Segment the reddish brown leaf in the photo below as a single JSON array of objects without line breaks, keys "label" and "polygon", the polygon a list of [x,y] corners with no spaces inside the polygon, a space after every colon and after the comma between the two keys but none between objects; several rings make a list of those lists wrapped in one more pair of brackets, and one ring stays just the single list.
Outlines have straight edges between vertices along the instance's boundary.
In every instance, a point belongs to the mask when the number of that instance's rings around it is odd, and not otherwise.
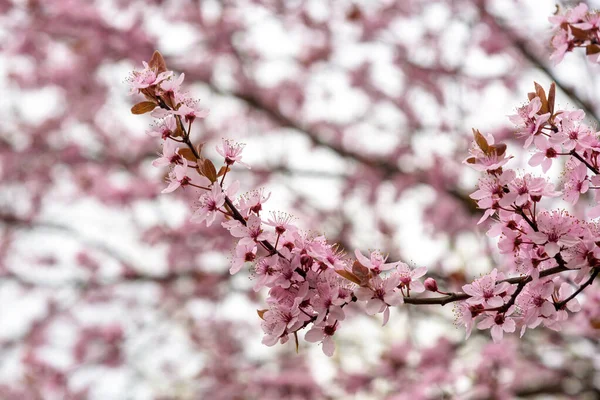
[{"label": "reddish brown leaf", "polygon": [[263,309],[261,310],[257,310],[257,313],[260,318],[264,320],[264,315],[266,311],[268,311],[267,309]]},{"label": "reddish brown leaf", "polygon": [[358,278],[360,286],[364,286],[368,284],[370,277],[370,270],[366,267],[361,264],[357,261],[356,260],[353,264],[352,269],[352,273]]},{"label": "reddish brown leaf", "polygon": [[156,106],[155,102],[145,101],[143,102],[138,103],[131,108],[131,112],[136,115],[143,114],[153,111]]},{"label": "reddish brown leaf", "polygon": [[205,159],[203,165],[203,170],[204,174],[211,182],[215,182],[217,179],[217,174],[216,169],[213,163],[209,159]]},{"label": "reddish brown leaf", "polygon": [[345,270],[335,270],[336,273],[344,278],[357,284],[360,285],[361,283],[360,279],[353,274],[349,271]]},{"label": "reddish brown leaf", "polygon": [[151,68],[155,70],[159,73],[167,71],[166,63],[165,63],[164,59],[161,54],[161,53],[156,50],[153,54],[148,64]]},{"label": "reddish brown leaf", "polygon": [[507,147],[506,144],[502,143],[501,143],[491,146],[492,151],[495,152],[496,155],[501,156],[505,153]]},{"label": "reddish brown leaf", "polygon": [[473,129],[473,133],[475,141],[482,151],[487,154],[489,150],[489,146],[485,137],[481,134],[479,130]]},{"label": "reddish brown leaf", "polygon": [[218,172],[217,176],[219,177],[225,174],[225,172],[229,172],[230,170],[230,168],[226,166],[222,166]]},{"label": "reddish brown leaf", "polygon": [[549,112],[548,103],[545,92],[542,86],[540,85],[536,82],[534,82],[535,89],[536,91],[537,97],[539,97],[542,105],[539,111],[538,112],[539,115],[545,114]]},{"label": "reddish brown leaf", "polygon": [[191,149],[187,148],[182,148],[179,150],[179,154],[189,161],[191,161],[195,163],[197,160]]},{"label": "reddish brown leaf", "polygon": [[548,95],[548,105],[549,111],[551,114],[551,116],[554,112],[555,102],[555,96],[556,86],[554,82],[551,83]]}]

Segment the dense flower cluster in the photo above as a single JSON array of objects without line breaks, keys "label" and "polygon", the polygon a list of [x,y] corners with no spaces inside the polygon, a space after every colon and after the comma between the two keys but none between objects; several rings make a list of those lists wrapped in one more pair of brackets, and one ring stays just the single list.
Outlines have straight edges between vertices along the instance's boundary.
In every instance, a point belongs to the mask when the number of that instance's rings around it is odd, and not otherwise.
[{"label": "dense flower cluster", "polygon": [[[478,329],[491,329],[493,340],[499,341],[505,332],[514,332],[518,324],[522,336],[528,328],[535,328],[541,324],[551,329],[560,330],[560,323],[568,317],[566,309],[575,312],[579,310],[579,303],[572,295],[574,290],[557,272],[572,269],[580,271],[572,280],[579,292],[595,279],[599,265],[598,224],[576,218],[563,210],[545,210],[539,205],[544,199],[561,195],[546,178],[526,174],[519,176],[515,170],[501,168],[508,159],[504,154],[504,147],[495,146],[491,137],[485,138],[479,131],[474,131],[474,148],[465,163],[486,174],[479,180],[479,189],[470,195],[485,212],[479,223],[492,216],[494,221],[487,235],[494,237],[500,236],[498,243],[500,253],[512,255],[515,268],[523,277],[510,280],[496,270],[470,284],[463,286],[463,291],[471,297],[458,307],[458,312],[469,334],[476,319]],[[517,136],[524,140],[524,148],[534,145],[535,149],[528,165],[540,167],[545,174],[557,157],[568,157],[562,194],[565,200],[575,205],[583,194],[598,187],[598,135],[582,121],[585,114],[581,111],[554,111],[555,87],[551,86],[547,96],[543,88],[536,83],[534,93],[529,93],[529,102],[517,110],[517,114],[509,117],[517,126]],[[598,204],[589,211],[591,217],[598,217]],[[498,155],[490,162],[490,154]]]},{"label": "dense flower cluster", "polygon": [[[478,188],[471,196],[484,212],[479,224],[492,217],[493,223],[488,236],[499,236],[498,247],[501,253],[511,255],[519,277],[508,278],[496,269],[469,284],[462,285],[463,293],[440,292],[434,279],[428,278],[425,285],[418,280],[426,274],[426,268],[412,268],[402,262],[387,262],[387,257],[375,250],[366,256],[356,249],[354,261],[323,237],[301,232],[288,214],[278,213],[264,219],[263,206],[270,196],[259,190],[234,199],[240,183],[226,183],[225,178],[232,165],[241,164],[243,145],[226,139],[215,149],[223,158],[223,164],[218,171],[212,162],[202,156],[202,145],[195,145],[189,136],[193,121],[208,115],[179,88],[184,79],[167,70],[160,53],[156,52],[143,71],[134,72],[131,79],[132,90],[144,95],[147,100],[132,107],[134,113],[150,113],[160,120],[160,129],[148,133],[163,140],[163,152],[153,165],[171,167],[165,193],[188,187],[201,191],[192,220],[210,225],[218,220],[237,242],[231,262],[230,274],[238,273],[245,265],[250,268],[255,281],[254,290],[268,288],[267,308],[258,311],[264,333],[263,343],[269,346],[287,342],[292,335],[298,344],[298,332],[306,328],[306,341],[321,343],[324,354],[331,356],[335,348],[333,337],[345,318],[344,307],[353,302],[362,302],[368,315],[383,314],[383,325],[389,321],[391,307],[404,303],[432,304],[463,300],[457,307],[459,317],[466,327],[468,338],[474,325],[479,329],[490,329],[494,341],[501,340],[505,332],[525,331],[541,325],[557,330],[568,315],[566,309],[575,312],[580,308],[575,296],[595,279],[598,267],[597,226],[574,217],[562,210],[546,210],[540,205],[544,199],[561,195],[546,178],[523,174],[504,167],[512,157],[506,155],[506,144],[496,144],[493,137],[473,130],[474,142],[464,163],[485,174],[480,180]],[[554,111],[555,87],[551,86],[547,96],[541,85],[535,84],[535,92],[529,94],[529,102],[509,118],[517,126],[517,136],[524,141],[524,148],[534,145],[535,151],[528,163],[533,167],[540,166],[545,174],[559,156],[568,156],[563,192],[565,200],[575,205],[582,194],[598,188],[598,160],[600,141],[591,128],[583,123],[584,112]],[[573,281],[577,288],[571,289],[558,273],[572,269],[579,271]],[[427,290],[445,295],[438,298],[412,298],[411,294]],[[591,209],[591,216],[597,216],[600,205]]]},{"label": "dense flower cluster", "polygon": [[287,342],[291,334],[297,341],[297,333],[307,327],[305,340],[322,343],[323,352],[331,357],[335,348],[333,336],[345,318],[344,307],[351,302],[363,302],[367,313],[371,315],[383,313],[383,325],[388,322],[391,307],[403,303],[405,297],[425,290],[419,279],[427,272],[424,267],[413,269],[403,263],[386,261],[386,257],[374,250],[368,257],[356,250],[357,261],[352,261],[323,237],[301,232],[290,215],[283,213],[273,213],[270,218],[263,218],[263,204],[271,197],[260,189],[234,200],[239,183],[226,184],[225,178],[231,166],[238,164],[249,167],[241,161],[244,146],[226,138],[216,150],[223,158],[223,166],[217,171],[213,163],[201,155],[201,146],[194,146],[188,134],[195,119],[208,115],[180,90],[183,74],[178,78],[166,68],[160,53],[155,53],[151,61],[144,64],[144,70],[134,72],[130,78],[132,91],[142,93],[147,100],[134,106],[131,112],[139,114],[149,112],[159,120],[157,127],[147,133],[163,140],[163,152],[152,164],[157,167],[170,166],[168,185],[162,192],[168,193],[181,188],[194,188],[201,191],[192,220],[210,225],[219,218],[222,224],[237,241],[231,263],[230,274],[236,274],[246,265],[251,269],[257,291],[265,287],[269,289],[267,301],[268,308],[258,311],[264,333],[263,343],[269,346]]},{"label": "dense flower cluster", "polygon": [[563,60],[565,54],[577,47],[584,47],[586,50],[586,54],[591,61],[596,63],[600,62],[600,38],[599,34],[600,22],[600,14],[596,11],[590,11],[585,3],[580,3],[579,5],[562,13],[558,13],[548,19],[554,26],[554,35],[551,41],[552,46],[554,50],[550,57],[556,65]]}]

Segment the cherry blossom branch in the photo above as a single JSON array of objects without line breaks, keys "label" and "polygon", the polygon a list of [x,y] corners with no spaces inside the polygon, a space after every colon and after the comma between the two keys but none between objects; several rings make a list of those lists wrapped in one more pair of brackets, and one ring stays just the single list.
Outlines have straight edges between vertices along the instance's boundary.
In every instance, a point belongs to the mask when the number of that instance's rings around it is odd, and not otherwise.
[{"label": "cherry blossom branch", "polygon": [[592,274],[588,280],[583,284],[571,295],[564,300],[557,303],[555,303],[556,310],[560,310],[564,308],[564,307],[568,302],[572,300],[587,287],[593,283],[600,271],[599,269],[595,268],[592,273]]}]

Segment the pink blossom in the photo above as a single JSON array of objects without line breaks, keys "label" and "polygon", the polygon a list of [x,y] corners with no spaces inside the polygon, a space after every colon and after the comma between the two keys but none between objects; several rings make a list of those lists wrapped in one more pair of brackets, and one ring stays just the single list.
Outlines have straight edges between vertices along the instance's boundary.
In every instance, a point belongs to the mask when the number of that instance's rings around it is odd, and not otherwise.
[{"label": "pink blossom", "polygon": [[231,235],[235,237],[241,238],[240,245],[244,245],[248,243],[260,242],[267,239],[267,235],[263,231],[261,225],[261,219],[255,215],[251,215],[247,220],[246,226],[237,220],[233,220],[223,224],[226,228],[230,230]]},{"label": "pink blossom", "polygon": [[469,338],[472,331],[474,320],[478,315],[480,315],[484,308],[481,304],[470,305],[466,301],[458,303],[456,312],[459,320],[465,325],[466,334],[465,340]]},{"label": "pink blossom", "polygon": [[587,174],[588,170],[585,164],[574,161],[572,157],[567,163],[567,167],[565,175],[564,194],[564,200],[572,204],[576,204],[579,199],[580,195],[587,192],[589,188],[589,180]]},{"label": "pink blossom", "polygon": [[242,196],[240,199],[239,204],[240,211],[247,215],[251,212],[257,215],[259,215],[262,209],[262,205],[269,199],[271,194],[269,192],[266,196],[264,193],[264,189],[260,188]]},{"label": "pink blossom", "polygon": [[[254,274],[256,281],[253,287],[254,291],[258,291],[265,286],[269,286],[275,282],[279,278],[279,274],[278,257],[270,257],[268,258],[261,258],[255,266],[254,270]],[[250,246],[246,246],[247,249]]]},{"label": "pink blossom", "polygon": [[334,320],[333,323],[324,321],[320,323],[314,324],[312,328],[305,334],[305,340],[309,342],[321,342],[322,348],[324,354],[330,357],[334,354],[335,348],[335,343],[332,337],[337,329],[338,321]]},{"label": "pink blossom", "polygon": [[505,191],[505,187],[515,179],[516,173],[512,170],[505,170],[500,176],[487,174],[478,181],[479,189],[472,193],[469,197],[477,201],[478,207],[486,210],[484,214],[479,221],[478,224],[483,222],[490,216],[494,214],[499,207],[508,207],[517,199],[517,193]]},{"label": "pink blossom", "polygon": [[159,125],[152,130],[147,131],[147,135],[154,137],[160,137],[164,140],[167,140],[168,137],[174,135],[177,128],[176,118],[172,115],[166,115],[161,121]]},{"label": "pink blossom", "polygon": [[194,213],[191,220],[198,223],[205,221],[207,226],[211,226],[225,202],[225,196],[219,184],[213,184],[211,190],[200,197],[199,202],[199,206]]},{"label": "pink blossom", "polygon": [[591,129],[586,125],[579,122],[584,118],[585,114],[582,110],[575,110],[577,111],[568,112],[564,111],[557,116],[558,131],[549,138],[549,141],[554,144],[560,144],[567,151],[571,151],[577,148],[580,143],[579,142],[591,134]]},{"label": "pink blossom", "polygon": [[405,287],[407,296],[411,290],[416,293],[421,293],[425,291],[424,284],[417,280],[418,279],[425,275],[427,271],[427,267],[420,267],[413,270],[407,264],[403,263],[398,263],[397,270],[398,274],[400,278],[400,287],[404,289]]},{"label": "pink blossom", "polygon": [[478,323],[477,328],[481,330],[491,328],[491,335],[494,343],[500,342],[503,338],[503,332],[511,333],[515,331],[516,325],[514,319],[505,315],[510,314],[510,310],[505,314],[495,313],[486,313],[486,317],[482,321]]},{"label": "pink blossom", "polygon": [[245,262],[253,262],[256,258],[257,246],[253,243],[247,243],[245,244],[240,244],[236,247],[235,251],[235,255],[232,260],[232,264],[229,271],[233,275],[240,271]]},{"label": "pink blossom", "polygon": [[162,193],[170,193],[176,190],[181,186],[185,186],[190,183],[191,179],[187,176],[188,170],[188,163],[186,159],[182,157],[182,163],[175,166],[168,176],[169,184],[166,188],[162,190]]},{"label": "pink blossom", "polygon": [[488,147],[487,151],[482,150],[476,140],[473,141],[469,149],[470,157],[464,160],[463,163],[478,171],[487,171],[496,170],[506,164],[513,156],[506,157],[505,146],[503,144],[494,146],[494,139],[493,135],[489,134],[484,137],[489,147]]},{"label": "pink blossom", "polygon": [[193,123],[196,118],[204,118],[209,115],[209,111],[205,109],[199,109],[195,107],[192,107],[186,104],[182,104],[177,110],[170,111],[170,113],[174,115],[178,115],[184,118],[186,123]]},{"label": "pink blossom", "polygon": [[542,104],[539,97],[535,97],[527,104],[517,110],[517,114],[509,116],[510,121],[519,126],[516,133],[519,138],[527,138],[524,144],[524,148],[529,147],[535,136],[539,134],[540,130],[548,120],[550,118],[550,114],[548,113],[541,115],[536,114],[540,111]]},{"label": "pink blossom", "polygon": [[389,321],[389,306],[394,306],[403,303],[403,297],[396,289],[400,282],[400,277],[397,273],[393,273],[385,279],[383,279],[378,275],[372,278],[368,287],[361,287],[356,290],[355,294],[358,300],[367,302],[366,310],[369,315],[373,315],[384,311],[383,326]]},{"label": "pink blossom", "polygon": [[167,166],[171,164],[177,164],[181,162],[182,158],[179,154],[179,147],[176,141],[171,140],[167,140],[163,142],[162,156],[158,158],[153,161],[152,164],[155,167],[160,167]]},{"label": "pink blossom", "polygon": [[184,79],[185,75],[183,72],[178,79],[173,79],[173,77],[170,78],[161,82],[159,88],[159,94],[169,96],[175,98],[180,91],[180,87]]},{"label": "pink blossom", "polygon": [[552,145],[546,138],[542,136],[538,136],[535,140],[535,145],[539,151],[533,155],[529,161],[529,165],[534,167],[540,165],[542,166],[542,170],[545,174],[552,165],[552,160],[558,156],[561,151],[560,146]]},{"label": "pink blossom", "polygon": [[172,71],[165,71],[160,73],[155,69],[150,67],[147,62],[143,61],[144,69],[141,71],[134,71],[130,80],[130,84],[131,88],[130,94],[138,93],[142,89],[147,88],[151,86],[157,85],[163,81],[167,79],[172,75]]},{"label": "pink blossom", "polygon": [[[557,311],[557,318],[559,321],[563,321],[567,319],[567,313],[564,308],[565,307],[570,311],[574,313],[581,311],[581,305],[576,297],[567,302],[563,308]],[[575,289],[568,282],[562,282],[558,290],[558,295],[554,296],[555,302],[558,303],[563,301],[570,297],[574,293]]]},{"label": "pink blossom", "polygon": [[471,284],[464,285],[462,288],[464,292],[471,296],[467,301],[467,303],[472,305],[477,304],[481,304],[487,307],[493,308],[502,306],[504,301],[501,295],[509,289],[510,285],[508,282],[496,283],[499,275],[497,269],[493,269],[490,274],[484,276],[476,280]]},{"label": "pink blossom", "polygon": [[271,308],[263,314],[263,320],[261,326],[265,335],[262,340],[262,343],[268,346],[274,346],[279,340],[283,343],[287,341],[287,334],[296,330],[302,325],[298,318],[300,314],[300,309],[298,308],[299,300],[289,307],[281,303],[273,304]]},{"label": "pink blossom", "polygon": [[322,282],[317,285],[317,294],[311,301],[314,311],[318,313],[318,317],[315,321],[317,324],[323,321],[326,316],[330,316],[341,321],[345,319],[345,315],[340,305],[335,305],[339,292],[335,286],[332,287],[331,282]]},{"label": "pink blossom", "polygon": [[554,50],[549,58],[553,63],[555,65],[559,64],[563,60],[566,53],[571,49],[573,37],[570,28],[566,30],[561,30],[556,33],[551,40],[551,44]]},{"label": "pink blossom", "polygon": [[526,206],[529,201],[539,202],[543,196],[550,197],[556,197],[561,193],[554,191],[554,185],[548,182],[545,178],[539,177],[534,177],[529,174],[525,174],[522,178],[516,178],[509,183],[510,190],[516,194],[515,204],[520,207]]},{"label": "pink blossom", "polygon": [[526,328],[534,328],[540,324],[543,318],[550,318],[555,312],[555,308],[551,301],[551,295],[554,289],[553,281],[536,281],[526,286],[522,293],[518,297],[516,302],[520,308],[523,314],[523,324],[521,332],[521,337],[525,332]]},{"label": "pink blossom", "polygon": [[297,230],[296,226],[292,224],[293,217],[289,214],[280,212],[278,213],[271,212],[272,217],[264,224],[267,225],[274,226],[276,235],[281,235],[288,231],[292,231],[292,232]]},{"label": "pink blossom", "polygon": [[370,258],[366,258],[358,249],[355,251],[355,255],[360,264],[372,270],[376,275],[383,271],[389,270],[395,267],[397,263],[385,263],[387,256],[385,257],[378,251],[371,251]]},{"label": "pink blossom", "polygon": [[236,162],[250,169],[250,166],[245,163],[241,161],[242,157],[241,154],[245,145],[240,143],[235,142],[231,140],[226,139],[222,139],[222,146],[221,148],[217,146],[216,149],[219,154],[225,158],[225,162],[228,166],[232,165]]},{"label": "pink blossom", "polygon": [[565,213],[559,212],[540,212],[537,219],[538,232],[532,232],[527,235],[533,242],[539,245],[543,245],[548,256],[553,257],[560,251],[563,246],[567,247],[575,245],[578,241],[576,234],[578,228],[576,220],[571,216]]}]

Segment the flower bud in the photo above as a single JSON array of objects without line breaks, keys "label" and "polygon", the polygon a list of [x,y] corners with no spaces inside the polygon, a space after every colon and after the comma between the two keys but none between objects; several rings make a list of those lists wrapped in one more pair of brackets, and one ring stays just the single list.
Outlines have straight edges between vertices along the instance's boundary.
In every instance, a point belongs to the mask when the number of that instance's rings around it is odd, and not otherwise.
[{"label": "flower bud", "polygon": [[427,291],[437,292],[438,290],[437,282],[433,278],[429,277],[431,278],[427,278],[424,282],[424,285]]}]

